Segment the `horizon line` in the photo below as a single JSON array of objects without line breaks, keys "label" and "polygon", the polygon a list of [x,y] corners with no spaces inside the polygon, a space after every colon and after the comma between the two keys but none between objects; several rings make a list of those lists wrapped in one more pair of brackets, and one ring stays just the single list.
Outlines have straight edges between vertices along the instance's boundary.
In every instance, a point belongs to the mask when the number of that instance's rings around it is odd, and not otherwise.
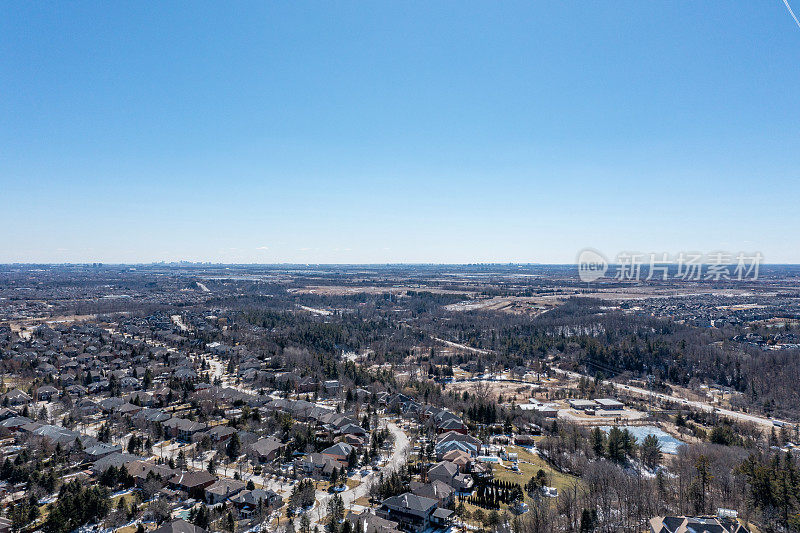
[{"label": "horizon line", "polygon": [[[337,266],[577,266],[579,262],[569,263],[519,262],[510,261],[506,262],[476,262],[472,263],[456,262],[451,263],[445,262],[384,262],[368,263],[306,262],[240,263],[228,263],[205,261],[182,261],[119,262],[92,261],[80,262],[0,262],[0,267],[15,266],[159,266],[222,266],[226,267],[237,266]],[[760,267],[779,266],[800,266],[800,263],[760,263]],[[659,262],[654,265],[676,265],[676,262]],[[619,266],[623,263],[609,262],[607,266]],[[716,263],[702,262],[697,264],[707,265]],[[641,263],[641,266],[649,266],[649,263]],[[723,263],[730,266],[736,263]]]}]

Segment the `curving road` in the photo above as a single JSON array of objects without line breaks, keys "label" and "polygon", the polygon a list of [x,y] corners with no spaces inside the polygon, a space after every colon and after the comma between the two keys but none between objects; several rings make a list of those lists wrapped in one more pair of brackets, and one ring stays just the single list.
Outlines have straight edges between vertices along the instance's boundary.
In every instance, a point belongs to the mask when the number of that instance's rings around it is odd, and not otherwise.
[{"label": "curving road", "polygon": [[[389,422],[386,426],[394,437],[394,447],[391,455],[387,463],[381,470],[385,475],[398,469],[406,461],[410,447],[410,442],[406,434],[395,423]],[[371,484],[379,476],[378,472],[371,471],[368,475],[363,478],[357,487],[343,491],[339,493],[347,510],[356,500],[367,495]],[[317,491],[316,496],[317,503],[311,513],[311,527],[320,524],[320,520],[325,518],[327,514],[327,505],[333,495],[325,491]]]}]

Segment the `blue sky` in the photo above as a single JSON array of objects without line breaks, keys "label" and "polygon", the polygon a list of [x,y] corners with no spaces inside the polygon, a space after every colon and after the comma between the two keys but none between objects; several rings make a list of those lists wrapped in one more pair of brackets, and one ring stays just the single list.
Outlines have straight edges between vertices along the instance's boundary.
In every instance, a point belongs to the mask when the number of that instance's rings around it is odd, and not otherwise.
[{"label": "blue sky", "polygon": [[780,0],[756,2],[323,2],[5,3],[0,10],[0,262],[143,262],[180,259],[231,262],[573,262],[580,249],[589,245],[611,256],[620,251],[762,251],[767,262],[800,262],[797,200],[800,190],[800,31]]}]

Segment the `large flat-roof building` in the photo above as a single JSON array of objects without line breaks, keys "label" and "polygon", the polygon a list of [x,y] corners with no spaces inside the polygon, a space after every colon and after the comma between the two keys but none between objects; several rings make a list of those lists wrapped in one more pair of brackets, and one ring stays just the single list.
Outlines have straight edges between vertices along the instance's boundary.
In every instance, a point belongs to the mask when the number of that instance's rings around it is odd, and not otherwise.
[{"label": "large flat-roof building", "polygon": [[586,410],[595,409],[599,406],[597,404],[594,400],[580,399],[570,399],[569,403],[572,408],[578,410]]},{"label": "large flat-roof building", "polygon": [[606,398],[596,399],[595,401],[599,406],[600,409],[605,410],[621,410],[624,408],[624,404],[618,400]]}]

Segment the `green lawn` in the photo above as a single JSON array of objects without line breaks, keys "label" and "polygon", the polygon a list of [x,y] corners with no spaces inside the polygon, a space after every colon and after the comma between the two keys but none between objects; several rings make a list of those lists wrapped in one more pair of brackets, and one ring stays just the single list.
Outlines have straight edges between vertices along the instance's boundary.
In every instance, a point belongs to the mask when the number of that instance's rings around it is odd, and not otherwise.
[{"label": "green lawn", "polygon": [[[542,469],[547,473],[549,486],[556,487],[559,491],[571,489],[578,478],[558,472],[551,467],[545,460],[523,448],[515,446],[508,446],[508,452],[517,452],[519,461],[519,472],[508,469],[498,464],[492,465],[495,479],[515,483],[523,486]],[[489,514],[490,510],[480,508],[464,501],[465,509],[472,515],[478,508],[485,514]],[[502,504],[498,512],[503,513],[508,511],[508,505]],[[525,502],[530,503],[532,498],[525,492]],[[466,521],[473,525],[480,526],[477,522],[472,519]],[[506,462],[509,466],[512,462]]]},{"label": "green lawn", "polygon": [[[518,454],[519,463],[519,472],[516,472],[497,464],[493,465],[493,470],[495,479],[517,483],[523,486],[541,469],[547,473],[548,482],[549,486],[555,487],[560,491],[572,487],[577,480],[577,478],[573,476],[561,473],[552,468],[546,461],[537,455],[523,448],[516,446],[509,446],[507,450]],[[507,461],[504,463],[511,464]]]}]

